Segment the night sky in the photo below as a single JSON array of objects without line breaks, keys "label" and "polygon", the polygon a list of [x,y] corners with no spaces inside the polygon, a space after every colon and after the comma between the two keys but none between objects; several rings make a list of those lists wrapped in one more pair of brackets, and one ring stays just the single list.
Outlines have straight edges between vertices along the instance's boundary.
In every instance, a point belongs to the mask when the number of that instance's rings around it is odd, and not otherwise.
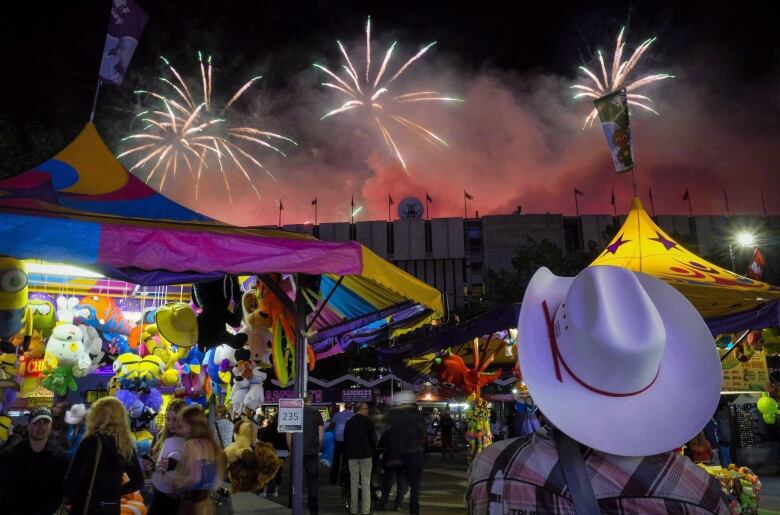
[{"label": "night sky", "polygon": [[[249,124],[286,134],[300,143],[284,160],[260,151],[257,155],[278,179],[275,183],[258,170],[251,171],[263,198],[259,202],[238,174],[229,171],[236,201],[229,207],[221,176],[208,176],[205,197],[195,202],[192,185],[181,179],[165,188],[166,195],[217,218],[242,224],[276,223],[276,199],[283,198],[285,223],[312,219],[310,199],[319,198],[320,221],[347,220],[351,195],[365,208],[358,219],[386,218],[388,193],[398,200],[406,195],[433,196],[432,216],[462,216],[464,188],[476,197],[470,206],[482,214],[512,211],[521,204],[524,212],[573,212],[573,187],[585,192],[579,203],[584,213],[610,213],[610,188],[615,187],[620,212],[629,209],[630,175],[615,176],[600,127],[580,130],[589,102],[574,102],[568,86],[578,79],[577,65],[592,65],[596,47],[611,57],[616,33],[625,24],[629,52],[648,37],[658,37],[634,75],[667,71],[677,77],[646,88],[661,116],[631,111],[641,196],[652,186],[657,213],[686,213],[682,193],[689,188],[696,213],[725,214],[723,191],[727,190],[732,212],[761,213],[760,188],[771,213],[780,214],[780,49],[770,8],[759,3],[717,8],[710,3],[580,2],[570,7],[554,2],[470,2],[459,8],[440,1],[396,2],[138,1],[151,17],[122,86],[103,88],[95,122],[115,154],[127,148],[119,139],[133,131],[133,115],[151,103],[139,103],[132,91],[139,88],[163,90],[159,55],[166,55],[183,75],[197,79],[195,52],[202,49],[215,57],[215,94],[227,97],[245,80],[260,73],[265,77],[236,106],[236,115]],[[36,124],[68,141],[78,133],[89,116],[110,7],[109,0],[15,4],[0,22],[3,74],[1,119],[17,128]],[[408,158],[411,175],[406,177],[372,125],[357,115],[318,120],[327,110],[340,104],[341,99],[318,85],[324,78],[311,65],[316,62],[336,69],[342,64],[335,39],[341,39],[357,62],[363,59],[365,16],[372,15],[374,59],[396,38],[395,67],[432,40],[439,43],[396,84],[405,91],[431,88],[466,99],[461,106],[421,106],[412,114],[449,141],[451,149],[441,151],[399,129],[395,132]]]}]

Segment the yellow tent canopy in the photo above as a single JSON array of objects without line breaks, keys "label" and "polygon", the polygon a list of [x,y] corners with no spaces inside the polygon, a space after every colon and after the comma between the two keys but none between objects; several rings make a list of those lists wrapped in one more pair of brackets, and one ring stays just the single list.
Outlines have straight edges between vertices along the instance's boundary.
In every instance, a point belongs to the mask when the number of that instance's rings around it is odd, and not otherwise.
[{"label": "yellow tent canopy", "polygon": [[639,198],[634,198],[627,219],[614,238],[599,257],[594,260],[591,266],[609,265],[622,267],[654,276],[666,281],[681,292],[695,307],[705,319],[751,310],[771,300],[780,298],[780,288],[733,273],[709,262],[695,255],[681,246],[656,225],[644,209]]}]

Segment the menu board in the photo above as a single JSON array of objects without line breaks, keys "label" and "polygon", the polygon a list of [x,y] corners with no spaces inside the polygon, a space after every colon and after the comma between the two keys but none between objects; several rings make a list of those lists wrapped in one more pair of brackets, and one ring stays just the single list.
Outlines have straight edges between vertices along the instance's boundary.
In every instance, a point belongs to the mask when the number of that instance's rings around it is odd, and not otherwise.
[{"label": "menu board", "polygon": [[[770,385],[765,353],[762,351],[757,351],[746,361],[739,361],[736,356],[735,352],[731,352],[725,360],[721,362],[723,373],[723,391],[768,391]],[[719,353],[721,357],[727,352],[723,349],[719,349]]]}]

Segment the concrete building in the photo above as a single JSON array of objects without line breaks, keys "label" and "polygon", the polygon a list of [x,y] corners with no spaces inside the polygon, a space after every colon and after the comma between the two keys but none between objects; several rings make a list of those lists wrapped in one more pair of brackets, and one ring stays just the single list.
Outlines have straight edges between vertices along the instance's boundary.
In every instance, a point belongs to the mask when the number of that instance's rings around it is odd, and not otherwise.
[{"label": "concrete building", "polygon": [[[514,214],[490,215],[475,219],[449,218],[396,220],[392,222],[380,221],[361,221],[354,223],[325,223],[318,225],[285,225],[285,230],[309,233],[327,241],[358,241],[397,266],[445,293],[452,309],[462,309],[469,298],[482,296],[485,292],[485,276],[488,271],[512,270],[512,259],[529,238],[539,241],[547,239],[567,253],[586,248],[591,241],[601,248],[606,246],[617,228],[624,222],[625,216],[615,218],[610,215],[587,215],[569,217],[558,214]],[[657,215],[654,220],[662,229],[696,254],[709,255],[728,252],[728,242],[737,231],[748,230],[764,234],[775,248],[780,240],[780,216],[763,217],[759,216],[703,216]]]}]

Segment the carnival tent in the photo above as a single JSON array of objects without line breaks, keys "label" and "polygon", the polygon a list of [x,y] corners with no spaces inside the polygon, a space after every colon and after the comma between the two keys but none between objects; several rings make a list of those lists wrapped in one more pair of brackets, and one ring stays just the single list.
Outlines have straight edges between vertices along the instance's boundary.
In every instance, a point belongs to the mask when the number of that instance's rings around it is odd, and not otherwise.
[{"label": "carnival tent", "polygon": [[415,305],[414,318],[398,331],[413,329],[444,315],[445,309],[440,292],[382,259],[357,242],[324,242],[307,235],[283,231],[235,227],[218,222],[174,202],[149,187],[124,169],[105,144],[94,125],[89,123],[71,144],[53,158],[30,170],[0,181],[0,255],[82,266],[108,277],[140,285],[166,285],[187,283],[229,274],[299,273],[322,276],[322,289],[317,307],[323,308],[329,293],[328,306],[318,311],[324,316],[311,327],[339,333],[338,326],[348,320],[352,321],[349,331],[395,314],[397,319]]},{"label": "carnival tent", "polygon": [[[489,353],[506,340],[498,334],[516,328],[520,310],[520,304],[506,304],[492,309],[486,313],[453,326],[434,327],[426,336],[412,340],[400,346],[379,348],[377,352],[382,361],[388,365],[392,372],[410,383],[418,384],[424,381],[430,373],[435,358],[448,349],[461,356],[467,364],[473,363],[473,353],[467,344],[477,338],[481,338],[481,348]],[[497,356],[495,364],[503,363],[511,368],[516,360],[515,356]]]},{"label": "carnival tent", "polygon": [[767,324],[773,309],[776,316],[780,292],[780,288],[728,271],[697,256],[684,248],[658,227],[644,209],[639,198],[634,198],[627,218],[615,237],[601,254],[594,261],[591,266],[608,265],[622,267],[652,275],[666,281],[681,292],[696,308],[715,333],[762,328],[745,324]]}]

